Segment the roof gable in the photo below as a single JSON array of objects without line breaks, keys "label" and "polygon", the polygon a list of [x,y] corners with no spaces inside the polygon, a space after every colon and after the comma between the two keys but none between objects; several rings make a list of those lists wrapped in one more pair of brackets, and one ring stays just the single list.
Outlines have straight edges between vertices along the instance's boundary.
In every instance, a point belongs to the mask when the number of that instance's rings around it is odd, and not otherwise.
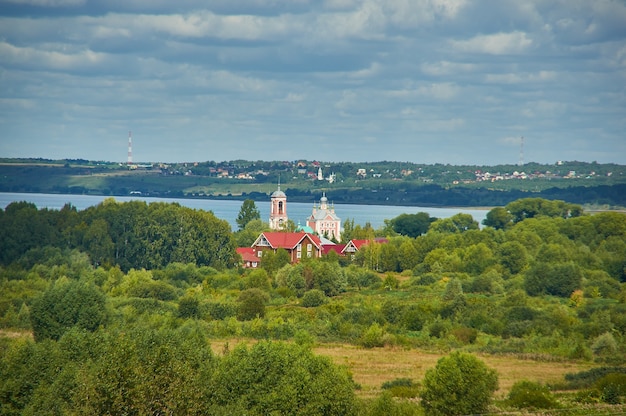
[{"label": "roof gable", "polygon": [[264,232],[258,237],[253,246],[260,245],[266,245],[263,243],[267,243],[273,249],[283,248],[291,250],[293,249],[304,240],[308,239],[319,249],[321,245],[320,239],[316,236],[312,234],[303,232]]},{"label": "roof gable", "polygon": [[345,246],[342,251],[342,253],[359,251],[362,247],[372,242],[380,244],[384,244],[389,243],[387,239],[383,237],[377,237],[373,240],[365,239],[354,239],[349,241]]},{"label": "roof gable", "polygon": [[336,252],[338,254],[342,254],[345,247],[345,244],[338,244],[334,245],[323,245],[322,248],[322,252],[323,254],[327,254],[332,251]]}]

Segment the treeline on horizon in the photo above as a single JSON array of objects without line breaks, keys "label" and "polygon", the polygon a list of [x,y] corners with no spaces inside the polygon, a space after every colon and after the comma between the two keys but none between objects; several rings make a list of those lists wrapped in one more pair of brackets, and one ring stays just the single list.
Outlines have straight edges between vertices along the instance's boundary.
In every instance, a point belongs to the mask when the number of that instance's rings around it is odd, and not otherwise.
[{"label": "treeline on horizon", "polygon": [[[620,165],[577,162],[564,162],[558,165],[545,165],[530,163],[523,166],[509,165],[483,166],[422,165],[413,163],[383,162],[321,164],[327,174],[332,173],[338,177],[335,182],[311,180],[308,175],[300,173],[297,162],[234,161],[191,164],[155,165],[154,170],[131,171],[126,165],[82,160],[4,159],[0,167],[0,192],[58,193],[63,194],[88,194],[126,196],[133,192],[146,196],[185,198],[254,199],[258,201],[265,200],[279,181],[291,200],[297,202],[309,202],[318,198],[323,190],[335,203],[423,206],[503,206],[517,199],[531,197],[562,200],[573,203],[609,207],[626,207],[626,168]],[[559,175],[557,179],[545,176],[540,178],[474,182],[475,171],[510,172],[525,169],[529,172],[548,172],[552,175]],[[238,173],[250,173],[254,177],[246,179],[236,179]],[[365,177],[357,178],[356,173],[360,167],[368,171]],[[230,179],[216,176],[218,171],[228,172]],[[307,172],[313,169],[308,162],[304,161]],[[575,177],[563,178],[571,172],[576,172]]]},{"label": "treeline on horizon", "polygon": [[[291,265],[284,251],[264,256],[261,269],[243,270],[234,249],[267,226],[252,215],[235,230],[209,212],[187,208],[175,203],[117,202],[113,198],[80,212],[69,204],[60,210],[38,209],[33,203],[15,202],[0,211],[0,330],[32,332],[33,337],[0,337],[0,415],[8,414],[252,414],[433,415],[502,412],[539,406],[552,408],[618,404],[624,402],[626,338],[626,215],[612,211],[587,215],[579,204],[528,197],[488,211],[483,228],[467,213],[437,220],[424,213],[400,215],[378,229],[347,222],[346,237],[371,240],[353,259],[332,254]],[[343,343],[364,348],[390,347],[419,348],[449,354],[422,380],[396,379],[373,399],[357,399],[357,386],[346,370],[312,353],[310,346],[320,342]],[[522,379],[505,396],[494,400],[498,375],[475,356],[479,354],[521,354],[562,365],[569,360],[588,363],[595,371],[576,375],[553,387]],[[226,346],[220,355],[210,350],[212,339],[260,339],[256,346]],[[472,387],[459,393],[459,383]]]},{"label": "treeline on horizon", "polygon": [[[488,207],[502,206],[519,199],[533,197],[554,200],[561,200],[577,204],[587,204],[601,206],[626,206],[626,184],[591,186],[576,186],[564,188],[555,187],[535,192],[512,189],[505,191],[482,188],[472,188],[457,186],[452,188],[434,184],[410,186],[399,186],[396,190],[392,184],[374,191],[365,189],[333,190],[326,191],[327,197],[335,203],[383,205],[418,206],[457,206],[461,207],[484,206]],[[291,202],[309,202],[315,197],[311,191],[300,191],[288,188],[285,192]],[[261,201],[267,199],[266,195],[250,193],[243,196]]]}]

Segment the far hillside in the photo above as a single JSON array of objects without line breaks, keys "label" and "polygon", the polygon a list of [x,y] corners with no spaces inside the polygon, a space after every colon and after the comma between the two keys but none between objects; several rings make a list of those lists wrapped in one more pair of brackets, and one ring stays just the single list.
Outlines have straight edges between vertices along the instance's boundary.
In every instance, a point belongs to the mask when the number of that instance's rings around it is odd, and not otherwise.
[{"label": "far hillside", "polygon": [[562,200],[600,209],[626,206],[626,165],[579,162],[557,162],[553,164],[538,164],[483,166],[428,165],[403,162],[347,162],[335,163],[302,160],[294,161],[214,161],[187,163],[143,163],[130,165],[103,161],[28,159],[0,159],[0,192],[20,192],[107,195],[115,196],[136,195],[162,197],[197,198],[220,198],[266,200],[279,183],[291,201],[309,201],[324,192],[336,203],[372,204],[418,206],[502,206],[519,198],[534,197]]}]

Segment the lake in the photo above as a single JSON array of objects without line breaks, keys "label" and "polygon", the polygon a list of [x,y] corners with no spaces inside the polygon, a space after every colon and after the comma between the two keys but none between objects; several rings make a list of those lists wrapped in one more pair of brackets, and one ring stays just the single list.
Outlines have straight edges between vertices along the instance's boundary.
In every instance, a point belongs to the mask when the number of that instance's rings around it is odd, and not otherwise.
[{"label": "lake", "polygon": [[[375,228],[383,227],[385,219],[392,219],[403,213],[410,214],[421,212],[427,212],[431,217],[442,218],[447,218],[459,213],[468,213],[481,225],[489,209],[472,208],[441,208],[406,206],[355,205],[349,204],[335,204],[335,213],[344,221],[349,219],[362,226],[369,222]],[[80,211],[100,203],[108,196],[23,193],[0,193],[0,207],[4,208],[12,202],[24,201],[34,203],[38,208],[61,209],[66,203],[70,203]],[[213,212],[215,216],[229,222],[233,230],[237,229],[236,219],[243,201],[172,198],[152,198],[136,196],[115,196],[114,199],[119,202],[138,200],[149,202],[157,202],[178,203],[182,206]],[[309,203],[287,202],[287,214],[295,223],[304,225],[311,214],[313,203],[319,203],[318,199]],[[269,218],[270,200],[265,203],[259,201],[255,202],[257,208],[260,212],[262,220],[267,222]]]}]

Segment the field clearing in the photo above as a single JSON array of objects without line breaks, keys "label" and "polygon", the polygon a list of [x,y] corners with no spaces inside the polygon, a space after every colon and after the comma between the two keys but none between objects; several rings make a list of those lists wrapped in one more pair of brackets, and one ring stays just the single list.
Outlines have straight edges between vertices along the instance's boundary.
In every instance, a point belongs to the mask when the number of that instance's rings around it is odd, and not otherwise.
[{"label": "field clearing", "polygon": [[[368,397],[379,394],[382,383],[399,378],[409,378],[416,382],[421,382],[427,370],[435,367],[438,360],[448,354],[427,352],[420,350],[389,347],[369,349],[365,349],[350,345],[320,345],[314,348],[317,354],[330,357],[336,364],[343,365],[351,370],[354,380],[362,386],[359,396]],[[499,389],[496,393],[495,397],[502,397],[507,394],[514,383],[521,380],[527,380],[545,383],[554,383],[563,382],[565,374],[588,370],[594,366],[590,364],[574,362],[550,362],[499,355],[477,355],[487,366],[496,370],[499,377]]]},{"label": "field clearing", "polygon": [[[384,382],[406,377],[420,384],[427,370],[435,367],[438,360],[447,354],[414,349],[388,347],[367,349],[349,344],[317,344],[313,349],[315,354],[328,357],[337,365],[343,366],[349,370],[353,378],[362,388],[356,392],[358,396],[365,398],[376,397],[381,391],[381,386]],[[548,384],[561,384],[566,374],[588,370],[596,366],[592,363],[569,361],[551,361],[505,355],[490,355],[478,354],[477,356],[489,367],[497,371],[499,378],[499,388],[495,394],[495,398],[502,398],[506,396],[515,382],[522,380],[528,380]],[[214,354],[221,355],[242,343],[249,345],[255,344],[257,339],[215,339],[210,341]],[[32,331],[22,331],[0,330],[0,337],[13,338],[32,338]]]},{"label": "field clearing", "polygon": [[[316,354],[329,357],[336,364],[346,367],[350,372],[355,382],[360,385],[361,389],[357,391],[357,395],[364,398],[376,397],[381,391],[381,385],[385,382],[400,378],[408,378],[421,383],[427,370],[435,367],[438,360],[448,353],[437,353],[414,349],[406,349],[394,347],[388,347],[368,349],[348,344],[317,344],[313,349]],[[542,361],[504,355],[477,355],[487,366],[496,370],[499,377],[499,389],[495,394],[495,398],[502,398],[506,396],[515,382],[522,380],[528,380],[543,383],[562,383],[566,374],[588,370],[595,366],[590,363],[567,361]],[[232,339],[234,340],[216,340],[210,341],[215,354],[222,354],[226,346],[232,350],[238,343],[254,344],[255,340]]]}]

